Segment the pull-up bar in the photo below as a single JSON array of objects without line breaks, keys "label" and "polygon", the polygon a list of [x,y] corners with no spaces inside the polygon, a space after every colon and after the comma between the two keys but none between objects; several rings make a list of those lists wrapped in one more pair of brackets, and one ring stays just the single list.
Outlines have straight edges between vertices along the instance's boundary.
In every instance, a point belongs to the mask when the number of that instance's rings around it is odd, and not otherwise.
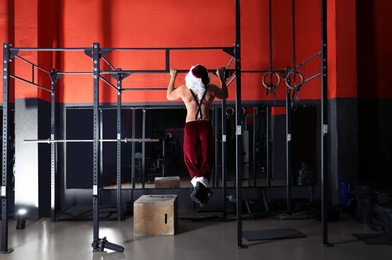
[{"label": "pull-up bar", "polygon": [[[211,47],[151,47],[153,48],[147,47],[126,47],[104,48],[100,48],[101,52],[110,52],[114,50],[129,51],[140,51],[159,50],[163,51],[168,50],[173,50],[177,51],[186,50],[223,50],[228,53],[231,54],[235,53],[234,52],[234,47],[222,46],[215,46]],[[41,48],[27,47],[24,47],[20,48],[10,48],[11,50],[16,51],[92,51],[93,49],[94,48],[86,47],[82,47],[60,48]]]},{"label": "pull-up bar", "polygon": [[[119,74],[123,73],[136,74],[158,74],[169,73],[170,71],[170,69],[164,69],[162,70],[102,70],[101,69],[100,74]],[[189,71],[189,69],[178,69],[177,72],[180,73],[188,73]],[[232,73],[236,71],[233,69],[226,69],[223,71],[227,72],[231,72]],[[208,69],[206,70],[210,73],[212,73],[216,72],[216,69]]]}]

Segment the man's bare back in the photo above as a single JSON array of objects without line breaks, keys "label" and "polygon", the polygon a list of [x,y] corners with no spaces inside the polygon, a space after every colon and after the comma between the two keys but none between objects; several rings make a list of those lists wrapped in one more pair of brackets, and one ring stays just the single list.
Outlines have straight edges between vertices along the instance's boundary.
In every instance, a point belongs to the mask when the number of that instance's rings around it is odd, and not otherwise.
[{"label": "man's bare back", "polygon": [[208,187],[210,177],[214,162],[213,130],[210,122],[210,115],[209,111],[211,104],[215,98],[224,99],[228,98],[228,92],[224,75],[224,68],[217,69],[217,74],[220,81],[220,87],[214,84],[210,84],[210,79],[207,68],[199,64],[192,67],[186,75],[185,80],[186,84],[175,88],[174,87],[175,82],[178,72],[175,68],[170,70],[170,81],[167,90],[167,100],[173,100],[182,99],[186,107],[187,113],[184,128],[184,139],[183,144],[184,158],[184,162],[192,179],[191,180],[194,189],[190,196],[194,202],[198,203],[202,208],[207,203],[214,193]]},{"label": "man's bare back", "polygon": [[[181,85],[175,89],[174,86],[175,80],[178,73],[176,69],[170,69],[170,80],[169,85],[167,91],[167,100],[176,100],[181,98],[186,106],[187,114],[185,121],[188,122],[198,120],[205,120],[210,121],[210,115],[209,111],[211,104],[215,98],[224,99],[228,98],[228,92],[224,76],[224,68],[218,68],[217,71],[218,79],[219,77],[221,88],[214,84],[208,84],[206,88],[206,92],[200,108],[201,108],[201,118],[198,112],[199,106],[192,94],[189,88],[185,85]],[[197,101],[200,102],[200,99]]]}]

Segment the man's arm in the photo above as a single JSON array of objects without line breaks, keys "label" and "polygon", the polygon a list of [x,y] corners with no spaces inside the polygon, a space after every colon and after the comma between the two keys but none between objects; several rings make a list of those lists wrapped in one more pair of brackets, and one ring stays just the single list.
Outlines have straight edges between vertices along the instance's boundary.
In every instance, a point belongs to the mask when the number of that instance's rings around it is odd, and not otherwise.
[{"label": "man's arm", "polygon": [[169,84],[167,90],[167,99],[170,100],[175,100],[181,98],[180,93],[178,93],[178,89],[176,92],[176,89],[174,87],[175,82],[178,72],[176,69],[170,69],[170,79]]},{"label": "man's arm", "polygon": [[226,83],[226,81],[224,73],[224,68],[218,68],[216,73],[219,79],[220,83],[220,90],[219,88],[216,94],[216,97],[220,99],[227,99],[228,97],[228,89]]}]

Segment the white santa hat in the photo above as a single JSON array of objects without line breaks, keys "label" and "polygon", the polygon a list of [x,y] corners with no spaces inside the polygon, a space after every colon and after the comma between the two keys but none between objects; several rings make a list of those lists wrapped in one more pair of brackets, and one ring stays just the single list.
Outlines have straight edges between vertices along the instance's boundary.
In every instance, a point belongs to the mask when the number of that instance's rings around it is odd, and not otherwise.
[{"label": "white santa hat", "polygon": [[191,67],[190,71],[189,71],[185,77],[186,86],[190,89],[197,95],[200,100],[203,96],[205,91],[205,86],[209,84],[210,82],[210,78],[207,69],[203,66],[198,64],[196,65]]}]

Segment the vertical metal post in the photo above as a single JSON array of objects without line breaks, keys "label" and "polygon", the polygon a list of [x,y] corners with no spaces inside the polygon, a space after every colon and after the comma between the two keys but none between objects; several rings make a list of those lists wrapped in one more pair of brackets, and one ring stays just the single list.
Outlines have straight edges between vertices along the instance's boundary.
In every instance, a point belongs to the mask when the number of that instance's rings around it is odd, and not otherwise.
[{"label": "vertical metal post", "polygon": [[[132,142],[131,147],[131,174],[132,186],[132,190],[136,189],[135,188],[136,177],[135,174],[135,142]],[[136,112],[134,107],[132,110],[132,138],[135,138],[135,131],[136,125],[135,127],[136,121],[135,116],[136,118]]]},{"label": "vertical metal post", "polygon": [[11,253],[14,249],[8,249],[8,191],[9,187],[8,172],[8,166],[9,144],[8,132],[9,110],[9,71],[10,49],[10,44],[4,42],[3,49],[3,113],[3,123],[2,148],[2,172],[1,189],[0,193],[1,197],[1,220],[2,225],[1,232],[1,253]]},{"label": "vertical metal post", "polygon": [[[286,183],[287,209],[287,213],[290,214],[291,212],[291,158],[291,105],[291,91],[289,87],[286,87],[286,96],[285,111],[286,109],[285,118],[285,123],[286,145],[286,164]],[[289,69],[288,67],[285,72],[288,73]]]},{"label": "vertical metal post", "polygon": [[[143,142],[141,143],[142,147],[142,160],[141,175],[142,181],[141,179],[142,184],[142,188],[145,188],[145,180],[146,182],[145,173],[145,149],[146,151],[145,144],[147,143]],[[146,135],[146,109],[143,109],[142,112],[143,112],[142,127],[142,138],[144,139]]]},{"label": "vertical metal post", "polygon": [[[286,104],[286,174],[287,182],[286,186],[287,200],[287,211],[289,215],[292,209],[291,200],[291,187],[292,183],[291,180],[292,176],[291,171],[291,142],[292,138],[291,131],[291,99],[290,95],[291,93],[291,89],[287,87]],[[295,18],[295,0],[292,0],[292,38],[293,60],[293,67],[294,73],[296,69],[296,41]],[[287,67],[286,76],[289,71]],[[295,82],[295,73],[293,74]],[[288,78],[288,83],[290,80]]]},{"label": "vertical metal post", "polygon": [[165,152],[165,138],[163,138],[162,143],[162,162],[160,166],[161,166],[162,172],[161,170],[162,174],[162,177],[166,176],[165,175],[165,170],[166,160],[165,155],[166,157]]},{"label": "vertical metal post", "polygon": [[218,108],[214,108],[213,110],[214,112],[214,116],[213,120],[214,124],[214,155],[215,153],[214,160],[215,160],[214,165],[214,170],[213,187],[217,187],[219,182],[219,173],[218,175],[219,169],[219,153],[219,137],[218,139],[219,133],[219,110]]},{"label": "vertical metal post", "polygon": [[241,125],[242,117],[241,94],[241,46],[240,39],[241,41],[240,24],[240,0],[235,0],[236,30],[235,55],[235,62],[236,84],[236,99],[235,103],[236,121],[236,185],[236,195],[237,201],[236,205],[237,217],[237,244],[238,248],[247,248],[242,242],[242,160],[243,162],[242,153],[242,130]]},{"label": "vertical metal post", "polygon": [[122,162],[121,157],[122,157],[121,140],[121,114],[122,92],[122,77],[119,75],[117,78],[117,104],[116,108],[117,128],[117,143],[116,141],[117,158],[116,162],[117,168],[117,220],[120,221],[122,220],[122,175],[121,166]]},{"label": "vertical metal post", "polygon": [[321,216],[322,226],[322,243],[325,247],[329,245],[328,240],[328,230],[327,207],[326,203],[327,197],[327,189],[328,177],[326,173],[327,169],[325,162],[327,157],[327,151],[326,144],[328,140],[328,101],[327,90],[328,86],[327,77],[327,0],[321,0],[321,7],[322,27],[321,29],[322,33],[321,48],[321,74],[322,76],[321,85],[321,137],[320,143],[321,165],[320,166],[322,186],[322,192],[321,196],[322,204],[322,212]]},{"label": "vertical metal post", "polygon": [[120,221],[123,219],[122,200],[122,142],[121,144],[122,136],[122,127],[121,129],[122,123],[121,111],[122,99],[122,83],[123,79],[130,75],[129,73],[122,73],[121,67],[117,69],[118,73],[116,74],[111,74],[112,77],[116,79],[117,85],[117,93],[116,116],[116,152],[117,156],[116,160],[117,184],[117,220]]},{"label": "vertical metal post", "polygon": [[222,133],[221,154],[221,168],[222,174],[221,172],[222,186],[222,207],[223,217],[227,217],[226,204],[227,206],[226,199],[227,188],[226,177],[226,138],[227,140],[226,133],[226,113],[225,115],[226,107],[226,100],[224,99],[221,106],[222,111],[221,115],[222,127]]},{"label": "vertical metal post", "polygon": [[168,71],[169,73],[170,69],[170,49],[166,49],[165,52],[166,67],[166,71]]},{"label": "vertical metal post", "polygon": [[[57,145],[55,142],[51,142],[50,146],[51,148],[51,222],[56,222],[56,198],[57,176]],[[52,141],[57,139],[56,130],[56,94],[55,89],[57,80],[62,76],[57,74],[57,69],[52,69],[50,74],[51,80],[51,132],[50,137]]]},{"label": "vertical metal post", "polygon": [[[273,45],[272,41],[273,37],[272,22],[273,19],[272,14],[272,0],[269,0],[269,46],[270,54],[269,58],[270,72],[273,72]],[[272,84],[272,73],[271,75],[270,81]]]},{"label": "vertical metal post", "polygon": [[[266,167],[267,181],[268,187],[271,186],[271,176],[272,174],[270,160],[270,151],[271,153],[270,144],[270,131],[271,113],[271,109],[270,107],[266,107]],[[273,70],[273,45],[272,41],[273,37],[272,22],[273,19],[272,14],[272,0],[269,0],[269,41],[270,55],[269,59],[270,71],[271,73]],[[272,82],[272,77],[271,75],[270,82]],[[274,94],[275,96],[275,91]]]},{"label": "vertical metal post", "polygon": [[271,109],[270,107],[266,107],[266,166],[267,184],[268,187],[271,186],[271,165],[270,160],[271,160],[270,156],[271,150],[270,139],[271,139],[270,135],[271,131],[270,132],[271,124]]},{"label": "vertical metal post", "polygon": [[[103,166],[104,158],[103,148],[104,144],[101,142],[100,141],[99,152],[99,174],[98,178],[99,180],[103,180],[104,179],[103,174],[104,176],[104,164]],[[99,139],[102,140],[104,139],[104,127],[103,129],[104,122],[104,118],[103,111],[100,107],[99,109]]]},{"label": "vertical metal post", "polygon": [[253,173],[254,183],[254,187],[256,187],[257,181],[257,174],[256,170],[257,166],[256,161],[256,148],[257,150],[256,143],[256,135],[258,119],[258,107],[254,107],[253,116],[253,131],[252,135],[253,143],[253,152],[252,157]]},{"label": "vertical metal post", "polygon": [[99,164],[100,158],[99,154],[100,150],[100,140],[99,142],[100,134],[100,130],[99,126],[100,121],[99,114],[99,88],[100,66],[100,47],[99,43],[95,42],[92,49],[93,67],[93,93],[94,91],[93,100],[93,163],[93,240],[98,242],[99,238],[99,181]]}]

